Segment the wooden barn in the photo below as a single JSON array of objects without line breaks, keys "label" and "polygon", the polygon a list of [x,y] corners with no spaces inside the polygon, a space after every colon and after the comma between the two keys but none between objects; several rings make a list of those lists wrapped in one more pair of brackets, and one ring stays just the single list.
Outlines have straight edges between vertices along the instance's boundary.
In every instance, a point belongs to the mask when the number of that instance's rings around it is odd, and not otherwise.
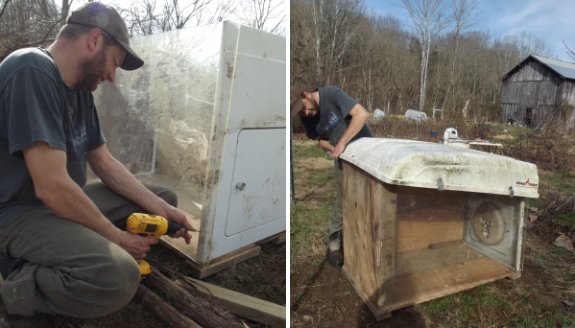
[{"label": "wooden barn", "polygon": [[563,127],[567,130],[575,128],[575,82],[575,64],[534,55],[529,55],[502,78],[502,98],[503,120],[510,121],[530,127],[536,128],[541,127],[550,121],[566,123]]}]

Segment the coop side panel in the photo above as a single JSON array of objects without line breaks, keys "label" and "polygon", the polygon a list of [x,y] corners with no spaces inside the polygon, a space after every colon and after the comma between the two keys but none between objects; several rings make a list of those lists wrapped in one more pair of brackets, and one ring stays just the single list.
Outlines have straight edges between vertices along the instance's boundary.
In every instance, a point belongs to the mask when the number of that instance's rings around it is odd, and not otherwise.
[{"label": "coop side panel", "polygon": [[[214,259],[278,233],[285,230],[285,187],[266,188],[263,184],[251,184],[246,182],[251,177],[268,172],[278,172],[277,168],[284,172],[280,179],[276,175],[267,177],[259,176],[251,181],[266,181],[274,185],[285,184],[285,138],[276,137],[280,130],[285,134],[285,38],[261,31],[227,22],[224,26],[223,54],[221,64],[225,67],[225,71],[220,77],[222,81],[218,96],[218,113],[213,138],[218,139],[213,157],[221,159],[212,162],[220,165],[213,167],[210,171],[218,175],[212,180],[217,184],[211,198],[210,208],[206,220],[211,225],[209,233],[211,237],[204,245],[200,260],[204,262]],[[273,147],[272,151],[258,151],[258,144],[239,144],[248,139],[241,136],[260,134],[269,141],[280,140],[265,148]],[[243,166],[246,156],[252,158],[251,165]],[[272,189],[282,191],[276,195],[269,194]],[[264,218],[260,213],[274,213]],[[283,157],[274,156],[283,150]],[[251,151],[251,155],[245,153],[246,148]],[[261,208],[275,207],[268,211]],[[279,212],[283,212],[282,217],[275,214]],[[246,188],[237,188],[244,183]]]},{"label": "coop side panel", "polygon": [[397,252],[402,253],[416,251],[422,249],[441,247],[450,243],[463,242],[464,234],[464,206],[466,198],[466,193],[462,192],[447,191],[441,192],[431,189],[404,187],[398,187],[397,216],[398,235]]},{"label": "coop side panel", "polygon": [[217,66],[221,68],[218,72],[214,101],[214,111],[209,138],[211,145],[210,151],[208,155],[206,174],[205,180],[210,192],[204,205],[201,221],[202,236],[199,241],[197,256],[197,262],[201,263],[205,263],[214,258],[213,254],[214,242],[214,229],[216,229],[215,214],[221,190],[221,181],[223,173],[221,169],[222,158],[224,157],[223,151],[223,147],[225,139],[226,123],[230,106],[229,100],[233,84],[232,76],[234,63],[238,45],[239,29],[237,25],[226,22],[222,25],[221,44],[220,53]]},{"label": "coop side panel", "polygon": [[389,297],[389,290],[392,285],[395,273],[396,237],[396,194],[390,186],[383,184],[351,164],[344,163],[343,174],[344,201],[343,205],[344,223],[344,271],[351,281],[359,295],[374,311],[379,311],[392,301]]}]

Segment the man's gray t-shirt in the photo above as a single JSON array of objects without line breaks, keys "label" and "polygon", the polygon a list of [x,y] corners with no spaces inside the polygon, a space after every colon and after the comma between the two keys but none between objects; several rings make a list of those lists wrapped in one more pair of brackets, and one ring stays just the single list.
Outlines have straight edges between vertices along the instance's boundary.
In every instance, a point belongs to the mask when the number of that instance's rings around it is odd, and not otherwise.
[{"label": "man's gray t-shirt", "polygon": [[53,60],[45,50],[37,48],[29,48],[16,51],[6,58],[0,65],[0,221],[7,217],[13,216],[28,208],[42,205],[41,201],[36,197],[32,180],[28,172],[22,151],[31,147],[37,142],[44,142],[53,148],[65,151],[67,156],[67,170],[70,176],[78,185],[83,186],[86,181],[86,170],[87,152],[101,146],[105,141],[101,133],[96,110],[91,92],[71,90],[65,85]]},{"label": "man's gray t-shirt", "polygon": [[[335,146],[347,129],[351,119],[350,112],[358,102],[336,86],[326,86],[318,88],[319,96],[319,122],[316,126],[316,131],[318,135],[329,140],[331,144]],[[373,137],[368,127],[364,124],[362,128],[352,139],[352,141],[362,137]]]}]

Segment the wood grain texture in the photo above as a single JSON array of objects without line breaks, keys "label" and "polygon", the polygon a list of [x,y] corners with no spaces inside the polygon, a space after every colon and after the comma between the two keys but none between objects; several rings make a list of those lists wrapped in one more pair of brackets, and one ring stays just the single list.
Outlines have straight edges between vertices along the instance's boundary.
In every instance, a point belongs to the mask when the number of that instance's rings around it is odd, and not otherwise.
[{"label": "wood grain texture", "polygon": [[213,297],[221,301],[227,310],[241,317],[261,323],[271,327],[285,327],[286,323],[286,308],[283,306],[221,287],[196,279],[187,277],[175,282],[181,285],[193,284],[196,291]]},{"label": "wood grain texture", "polygon": [[385,184],[353,165],[344,162],[343,189],[344,273],[367,306],[378,320],[388,318],[393,310],[452,294],[506,277],[517,278],[520,273],[469,246],[465,241],[466,219],[466,204],[469,198],[469,193],[405,187]]}]

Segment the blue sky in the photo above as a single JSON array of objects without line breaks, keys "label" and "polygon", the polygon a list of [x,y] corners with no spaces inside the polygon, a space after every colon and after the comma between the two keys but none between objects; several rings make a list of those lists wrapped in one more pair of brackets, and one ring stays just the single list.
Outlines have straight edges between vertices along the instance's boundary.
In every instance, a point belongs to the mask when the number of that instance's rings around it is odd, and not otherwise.
[{"label": "blue sky", "polygon": [[[552,57],[567,61],[575,61],[567,55],[562,40],[573,50],[575,50],[575,1],[571,0],[476,0],[475,14],[473,30],[488,31],[493,39],[500,39],[507,35],[517,35],[523,30],[544,40],[551,53]],[[400,0],[364,0],[366,9],[381,15],[391,14],[400,20],[406,29],[410,26],[410,19]]]}]

